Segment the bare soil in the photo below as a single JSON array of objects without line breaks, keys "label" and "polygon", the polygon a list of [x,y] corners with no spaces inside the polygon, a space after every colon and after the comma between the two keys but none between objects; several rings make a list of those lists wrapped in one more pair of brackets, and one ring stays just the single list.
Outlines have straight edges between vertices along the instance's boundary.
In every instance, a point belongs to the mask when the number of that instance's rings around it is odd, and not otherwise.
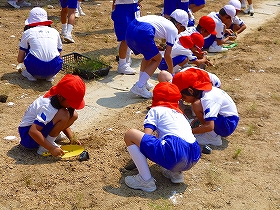
[{"label": "bare soil", "polygon": [[[129,171],[123,168],[129,163],[130,158],[123,141],[123,135],[130,128],[142,129],[142,124],[148,107],[152,101],[138,98],[130,99],[128,94],[126,100],[132,102],[123,107],[109,107],[92,122],[74,130],[91,157],[88,161],[80,162],[75,158],[64,159],[38,156],[35,151],[27,150],[20,146],[17,128],[28,105],[59,81],[65,72],[60,72],[52,84],[44,81],[29,82],[16,71],[15,67],[19,41],[23,32],[24,22],[28,15],[30,8],[14,9],[2,0],[0,6],[1,55],[0,66],[0,95],[8,95],[7,103],[0,103],[0,142],[2,146],[0,153],[0,174],[1,178],[0,209],[202,209],[280,209],[280,140],[279,122],[280,86],[279,49],[280,15],[267,21],[262,25],[258,25],[258,17],[264,14],[255,12],[254,17],[255,22],[254,27],[248,25],[246,34],[238,39],[238,46],[222,54],[210,55],[216,67],[208,67],[207,70],[218,75],[222,82],[222,88],[230,94],[237,105],[241,120],[237,130],[209,155],[203,154],[198,164],[189,171],[185,172],[185,184],[173,184],[162,175],[158,166],[150,162],[151,172],[157,182],[157,191],[150,193],[129,189],[124,182],[124,176],[137,174],[137,170]],[[82,8],[87,15],[77,19],[74,29],[75,44],[63,44],[63,54],[77,52],[105,59],[113,67],[109,74],[110,79],[116,77],[117,62],[115,60],[117,44],[110,15],[112,2],[106,1],[94,1],[82,2]],[[60,31],[61,26],[59,21],[60,7],[57,1],[51,0],[38,2],[31,0],[32,5],[38,4],[46,8],[50,17],[54,22],[53,27]],[[163,0],[142,1],[142,14],[160,14]],[[205,8],[195,14],[196,19],[213,11],[218,11],[227,1],[208,0]],[[97,90],[104,80],[85,81],[92,92]],[[257,0],[254,5],[256,11],[266,2]],[[133,62],[139,62],[142,56],[133,56]],[[5,140],[6,136],[15,136],[16,140]],[[280,2],[275,0],[273,4],[278,7]],[[53,5],[54,9],[47,9],[48,5]],[[245,20],[247,16],[240,14],[241,18]],[[118,90],[125,94],[129,90]],[[124,79],[131,80],[128,75]],[[267,17],[271,16],[267,10]],[[68,143],[64,140],[61,144]],[[86,105],[91,106],[89,101]]]}]

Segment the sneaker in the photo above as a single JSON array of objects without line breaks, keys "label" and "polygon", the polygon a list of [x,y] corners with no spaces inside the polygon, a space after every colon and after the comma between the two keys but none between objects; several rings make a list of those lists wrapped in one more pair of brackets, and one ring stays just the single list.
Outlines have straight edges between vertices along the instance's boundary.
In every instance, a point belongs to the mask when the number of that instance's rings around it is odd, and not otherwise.
[{"label": "sneaker", "polygon": [[28,2],[24,1],[20,1],[22,2],[18,2],[18,5],[21,7],[30,7],[32,4]]},{"label": "sneaker", "polygon": [[65,37],[67,34],[67,29],[61,31],[61,36]]},{"label": "sneaker", "polygon": [[52,76],[54,77],[47,78],[46,81],[51,82],[53,82],[56,76]]},{"label": "sneaker", "polygon": [[214,46],[211,45],[208,50],[208,52],[214,53],[223,52],[227,51],[228,49],[227,48],[223,48],[223,47],[218,45]]},{"label": "sneaker", "polygon": [[141,88],[139,88],[137,84],[134,84],[130,91],[135,94],[148,99],[153,97],[153,96],[152,92],[148,91],[145,85]]},{"label": "sneaker", "polygon": [[[38,151],[37,149],[37,154],[42,155],[43,155],[43,154],[48,152],[48,150],[42,146],[39,146]],[[57,147],[60,147],[60,145],[59,145],[54,142],[52,144]]]},{"label": "sneaker", "polygon": [[26,77],[29,81],[36,81],[38,80],[34,77],[25,69],[26,70],[24,70],[21,72],[22,76]]},{"label": "sneaker", "polygon": [[208,145],[221,146],[222,144],[222,140],[220,135],[218,135],[214,132],[207,132],[205,133],[199,134],[195,134],[196,139],[199,144],[202,145]]},{"label": "sneaker", "polygon": [[128,63],[125,64],[121,66],[118,66],[118,73],[123,74],[130,75],[134,75],[136,72],[136,70],[132,69],[129,65]]},{"label": "sneaker", "polygon": [[86,16],[86,15],[83,11],[81,7],[79,7],[78,10],[80,16]]},{"label": "sneaker", "polygon": [[252,9],[248,8],[245,10],[244,11],[245,14],[249,14],[249,15],[253,16],[254,12],[254,11],[253,7]]},{"label": "sneaker", "polygon": [[125,184],[129,187],[133,189],[140,189],[146,192],[152,192],[156,190],[156,187],[154,178],[152,177],[148,180],[147,181],[143,180],[143,179],[139,173],[138,175],[130,176],[125,177]]},{"label": "sneaker", "polygon": [[146,89],[149,91],[153,89],[154,87],[154,85],[148,82],[145,84]]},{"label": "sneaker", "polygon": [[163,176],[164,176],[169,179],[170,179],[172,183],[184,183],[184,176],[182,172],[173,172],[164,168],[162,168],[162,172]]},{"label": "sneaker", "polygon": [[73,39],[71,34],[66,34],[64,37],[64,41],[70,43],[75,43],[75,41]]},{"label": "sneaker", "polygon": [[68,139],[66,135],[61,131],[58,136],[57,136],[55,141],[61,141],[65,139]]},{"label": "sneaker", "polygon": [[20,7],[19,4],[18,6],[16,1],[8,1],[8,4],[17,9],[21,8]]},{"label": "sneaker", "polygon": [[78,8],[76,8],[75,15],[76,18],[79,18],[80,16],[80,12],[79,14]]}]

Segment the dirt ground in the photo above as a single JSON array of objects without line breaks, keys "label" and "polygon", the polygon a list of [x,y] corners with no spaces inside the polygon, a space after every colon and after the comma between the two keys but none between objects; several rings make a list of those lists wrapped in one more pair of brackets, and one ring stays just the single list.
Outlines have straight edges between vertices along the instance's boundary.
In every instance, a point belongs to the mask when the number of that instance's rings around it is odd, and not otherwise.
[{"label": "dirt ground", "polygon": [[[88,127],[76,132],[91,157],[88,161],[80,162],[75,158],[64,159],[38,156],[35,151],[26,150],[20,146],[17,128],[28,105],[50,88],[52,84],[45,81],[29,82],[16,71],[15,67],[19,41],[24,27],[24,21],[28,16],[30,8],[12,9],[5,1],[1,1],[0,8],[1,53],[0,68],[0,95],[4,94],[8,96],[7,103],[0,103],[0,142],[2,146],[0,153],[0,174],[1,178],[0,209],[195,209],[280,209],[280,140],[279,124],[280,84],[279,49],[280,15],[263,25],[254,28],[248,27],[248,33],[238,41],[238,46],[225,53],[210,56],[215,65],[206,69],[220,77],[222,84],[222,88],[230,94],[236,103],[240,116],[240,123],[235,133],[223,141],[223,145],[214,149],[211,155],[203,154],[200,161],[190,171],[184,172],[186,184],[173,184],[162,175],[157,165],[150,163],[152,174],[156,180],[157,191],[150,193],[129,189],[124,182],[124,176],[137,174],[137,170],[128,171],[124,169],[130,159],[123,140],[124,133],[131,128],[142,129],[142,125],[150,100],[137,99],[137,102],[120,109],[111,109]],[[92,56],[101,56],[113,67],[108,75],[116,75],[117,62],[115,60],[117,44],[110,15],[111,9],[111,1],[89,1],[82,4],[83,10],[87,15],[76,20],[74,31],[75,44],[63,44],[63,54],[77,52]],[[54,22],[53,27],[60,30],[59,14],[60,8],[58,2],[53,0],[36,2],[31,0],[34,5],[38,4],[46,9],[48,5],[53,5],[54,9],[47,9],[49,16]],[[159,0],[142,1],[142,15],[160,13],[163,1]],[[205,8],[195,15],[196,19],[213,11],[217,11],[228,1],[208,0]],[[101,81],[86,81],[87,85],[93,87]],[[260,8],[264,1],[254,1],[255,9]],[[65,73],[60,72],[53,84],[56,84]],[[6,136],[16,136],[16,140],[5,140]],[[142,56],[133,56],[133,61],[139,61]],[[280,1],[274,1],[275,5],[279,5]],[[256,12],[253,17],[258,21]],[[246,16],[240,13],[241,18]]]}]

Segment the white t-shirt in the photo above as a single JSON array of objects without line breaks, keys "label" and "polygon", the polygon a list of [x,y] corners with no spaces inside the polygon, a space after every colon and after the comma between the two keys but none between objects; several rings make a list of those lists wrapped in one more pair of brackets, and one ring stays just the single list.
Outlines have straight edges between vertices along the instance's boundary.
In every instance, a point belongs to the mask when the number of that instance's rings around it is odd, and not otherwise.
[{"label": "white t-shirt", "polygon": [[155,29],[155,38],[162,39],[166,39],[166,43],[167,43],[171,46],[173,46],[177,38],[178,32],[178,31],[174,24],[169,20],[161,16],[155,15],[146,15],[148,16],[143,16],[136,19],[140,22],[145,22],[151,24]]},{"label": "white t-shirt", "polygon": [[234,102],[230,96],[224,91],[220,88],[212,87],[212,90],[208,91],[203,91],[201,101],[203,109],[204,114],[204,118],[205,120],[210,119],[217,118],[218,114],[219,114],[226,117],[231,116],[238,116],[238,114],[236,106]]},{"label": "white t-shirt", "polygon": [[220,18],[218,17],[218,13],[214,12],[211,12],[208,16],[212,18],[214,20],[216,25],[215,29],[217,33],[216,38],[219,39],[223,39],[224,33],[224,25]]},{"label": "white t-shirt", "polygon": [[188,57],[189,61],[195,61],[197,58],[190,49],[188,49],[182,46],[179,40],[177,40],[173,46],[172,49],[171,54],[172,58],[173,58],[180,55],[184,55]]},{"label": "white t-shirt", "polygon": [[176,110],[166,107],[161,106],[157,106],[150,109],[144,121],[144,127],[148,124],[154,125],[158,134],[158,138],[162,139],[163,137],[167,135],[171,135],[179,137],[190,143],[194,143],[196,139],[195,138],[192,132],[192,130],[189,123],[183,114],[176,111]]},{"label": "white t-shirt", "polygon": [[20,124],[20,127],[24,127],[32,125],[36,120],[36,124],[42,124],[46,125],[48,123],[53,119],[55,115],[58,111],[59,110],[55,108],[51,105],[50,100],[50,98],[43,98],[43,96],[41,96],[35,100],[32,104],[30,104],[25,113]]},{"label": "white t-shirt", "polygon": [[62,50],[62,42],[59,33],[56,29],[46,26],[37,26],[24,31],[19,45],[21,49],[25,50],[29,49],[29,53],[30,53],[40,60],[43,61],[47,62],[51,60],[60,55],[60,51]]},{"label": "white t-shirt", "polygon": [[232,22],[233,24],[238,25],[240,26],[244,24],[243,20],[238,17],[239,16],[234,16]]}]

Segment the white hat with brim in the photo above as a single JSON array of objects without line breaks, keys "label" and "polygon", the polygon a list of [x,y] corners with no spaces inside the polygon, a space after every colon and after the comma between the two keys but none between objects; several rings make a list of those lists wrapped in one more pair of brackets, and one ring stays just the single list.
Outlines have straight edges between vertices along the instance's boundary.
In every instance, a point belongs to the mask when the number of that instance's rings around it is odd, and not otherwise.
[{"label": "white hat with brim", "polygon": [[28,18],[26,19],[25,24],[25,25],[32,26],[43,25],[45,26],[50,25],[54,22],[50,20],[48,20],[47,13],[43,8],[39,7],[36,7],[31,10]]},{"label": "white hat with brim", "polygon": [[189,21],[188,15],[189,14],[185,11],[181,9],[177,9],[173,11],[170,16],[171,17],[173,18],[183,26],[186,28],[187,28],[188,24],[188,19]]},{"label": "white hat with brim", "polygon": [[232,20],[234,18],[236,14],[236,10],[234,6],[230,5],[226,5],[222,8],[225,10],[226,14],[230,16]]},{"label": "white hat with brim", "polygon": [[229,5],[231,5],[235,7],[235,9],[240,11],[241,9],[241,2],[238,0],[230,0],[228,4]]}]

